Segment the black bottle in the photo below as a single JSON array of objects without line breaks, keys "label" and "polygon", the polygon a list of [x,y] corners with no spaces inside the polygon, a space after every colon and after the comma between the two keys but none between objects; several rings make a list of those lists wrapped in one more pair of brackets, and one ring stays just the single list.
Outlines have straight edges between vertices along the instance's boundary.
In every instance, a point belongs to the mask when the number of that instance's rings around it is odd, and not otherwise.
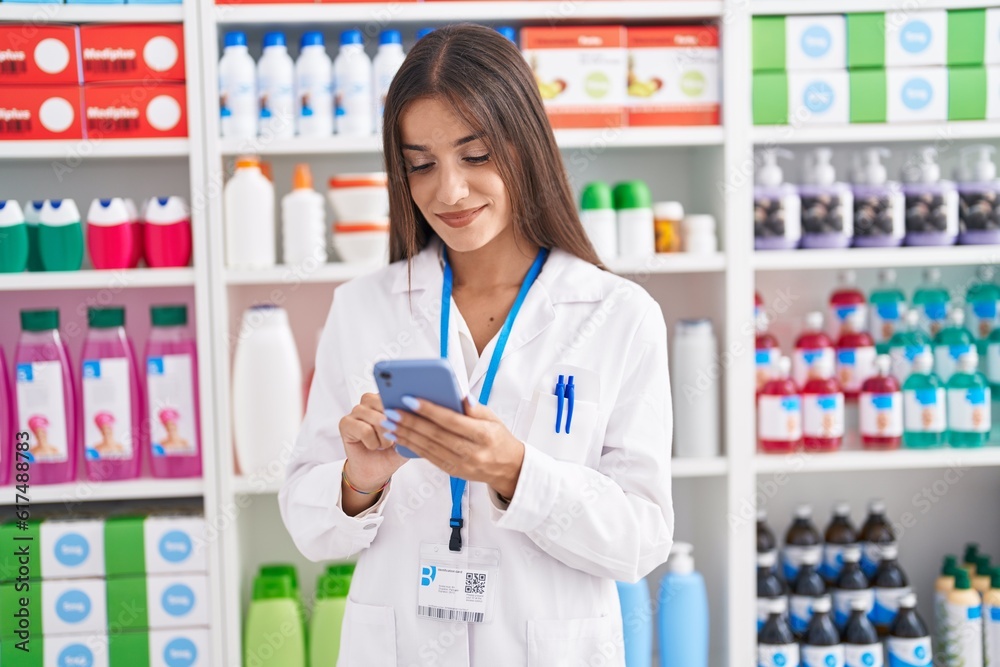
[{"label": "black bottle", "polygon": [[851,605],[851,613],[843,634],[845,646],[845,667],[884,667],[884,652],[876,630],[868,618],[868,610],[864,602],[860,600],[854,600]]},{"label": "black bottle", "polygon": [[925,623],[916,611],[916,596],[911,593],[899,599],[899,611],[892,626],[891,633],[887,643],[887,650],[890,664],[903,664],[915,667],[932,667],[932,653],[931,640]]},{"label": "black bottle", "polygon": [[872,615],[872,620],[880,636],[888,635],[897,615],[901,598],[911,593],[908,583],[908,579],[897,560],[897,549],[895,545],[886,545],[881,548],[882,558],[872,582],[875,593],[875,606]]},{"label": "black bottle", "polygon": [[803,563],[791,588],[789,607],[790,624],[794,633],[798,639],[805,635],[815,603],[820,599],[828,599],[825,583],[817,570],[818,559],[814,553],[810,552],[805,554]]},{"label": "black bottle", "polygon": [[831,606],[829,598],[821,598],[816,600],[813,606],[813,614],[802,642],[802,659],[804,665],[843,665],[845,660],[844,649],[840,635],[830,616]]},{"label": "black bottle", "polygon": [[757,511],[757,525],[756,529],[757,553],[777,552],[777,542],[774,534],[767,523],[767,511],[762,509]]},{"label": "black bottle", "polygon": [[795,581],[800,567],[806,554],[816,554],[815,562],[818,569],[822,554],[822,539],[812,520],[812,508],[807,504],[802,504],[795,509],[795,518],[785,535],[785,543],[783,555],[783,576],[787,582]]},{"label": "black bottle", "polygon": [[886,507],[883,500],[872,500],[869,505],[869,514],[859,536],[862,547],[862,568],[869,579],[873,577],[881,559],[881,550],[883,546],[895,544],[895,536],[886,516]]},{"label": "black bottle", "polygon": [[838,628],[842,630],[846,627],[851,613],[852,606],[855,601],[862,603],[867,614],[872,611],[874,604],[874,591],[871,587],[870,582],[861,569],[860,564],[861,548],[857,545],[853,545],[846,548],[843,555],[843,567],[832,591],[834,611],[834,620]]},{"label": "black bottle", "polygon": [[821,573],[828,584],[834,583],[838,578],[842,564],[842,557],[845,546],[857,544],[859,535],[850,520],[850,506],[845,502],[838,502],[834,507],[832,518],[826,529],[824,537],[824,555]]},{"label": "black bottle", "polygon": [[758,666],[769,667],[783,665],[789,667],[797,667],[800,663],[800,650],[786,619],[787,608],[784,597],[768,601],[768,619],[758,634]]},{"label": "black bottle", "polygon": [[761,631],[768,618],[772,599],[782,599],[785,594],[785,588],[775,570],[776,554],[772,551],[757,553],[757,631]]}]

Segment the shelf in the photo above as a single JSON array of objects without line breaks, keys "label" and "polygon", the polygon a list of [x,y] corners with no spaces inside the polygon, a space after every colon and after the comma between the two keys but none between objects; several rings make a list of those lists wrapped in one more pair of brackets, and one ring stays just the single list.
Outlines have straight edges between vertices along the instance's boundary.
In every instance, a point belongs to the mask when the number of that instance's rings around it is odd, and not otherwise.
[{"label": "shelf", "polygon": [[233,493],[239,495],[277,495],[285,481],[283,477],[271,479],[259,476],[248,477],[244,476],[239,476],[234,479],[233,484]]},{"label": "shelf", "polygon": [[[761,15],[831,14],[831,4],[815,0],[752,0],[749,7],[753,15]],[[836,13],[861,12],[885,12],[906,10],[914,8],[902,4],[895,0],[838,0],[835,6]],[[989,0],[920,0],[919,10],[981,8],[992,6]]]},{"label": "shelf", "polygon": [[0,5],[0,21],[58,22],[79,23],[132,23],[153,22],[162,23],[171,22],[178,23],[183,21],[184,12],[182,4],[168,5],[109,5],[22,4],[3,2]]},{"label": "shelf", "polygon": [[671,458],[671,478],[689,478],[723,476],[729,471],[728,461],[724,456],[704,459]]},{"label": "shelf", "polygon": [[832,126],[804,126],[796,127],[788,125],[768,126],[757,126],[752,129],[753,142],[758,145],[859,143],[910,142],[933,142],[937,144],[955,140],[979,140],[1000,138],[1000,123],[993,121],[956,121],[946,123],[916,124],[856,124]]},{"label": "shelf", "polygon": [[[80,481],[76,483],[49,485],[31,485],[28,495],[32,504],[47,503],[69,503],[103,501],[201,497],[204,491],[204,481],[200,479],[138,479],[123,481],[99,482]],[[13,489],[8,489],[12,495]]]},{"label": "shelf", "polygon": [[757,271],[777,271],[851,269],[897,267],[949,266],[963,266],[1000,263],[1000,246],[947,246],[939,247],[858,248],[823,250],[755,251],[752,262]]},{"label": "shelf", "polygon": [[907,450],[880,452],[872,451],[845,451],[830,453],[812,453],[804,452],[782,455],[759,454],[755,456],[754,466],[757,474],[846,472],[892,470],[929,469],[982,467],[1000,467],[1000,446],[994,445],[980,449],[965,449]]},{"label": "shelf", "polygon": [[293,266],[281,265],[265,269],[235,270],[227,270],[225,279],[228,285],[291,285],[303,283],[342,283],[382,268],[381,265],[367,264],[356,264],[340,262],[330,262],[310,271],[306,269]]},{"label": "shelf", "polygon": [[57,160],[61,159],[79,161],[94,158],[158,158],[187,156],[190,151],[190,143],[188,139],[119,139],[51,141],[0,141],[0,163],[11,160]]},{"label": "shelf", "polygon": [[616,2],[601,2],[589,0],[579,0],[573,3],[546,1],[522,2],[457,2],[296,4],[218,5],[215,9],[217,22],[221,24],[285,24],[360,23],[368,21],[416,22],[427,24],[467,21],[560,21],[603,20],[715,18],[722,14],[723,2],[708,0],[673,0],[666,2],[651,0],[624,0]]},{"label": "shelf", "polygon": [[622,275],[632,275],[648,273],[656,274],[721,272],[725,270],[726,262],[724,254],[716,253],[704,255],[681,253],[661,253],[643,259],[614,260],[608,263],[608,268],[615,273]]},{"label": "shelf", "polygon": [[58,272],[29,272],[0,274],[0,291],[64,290],[87,289],[111,289],[194,286],[195,274],[193,268],[139,268],[124,270],[89,270]]}]

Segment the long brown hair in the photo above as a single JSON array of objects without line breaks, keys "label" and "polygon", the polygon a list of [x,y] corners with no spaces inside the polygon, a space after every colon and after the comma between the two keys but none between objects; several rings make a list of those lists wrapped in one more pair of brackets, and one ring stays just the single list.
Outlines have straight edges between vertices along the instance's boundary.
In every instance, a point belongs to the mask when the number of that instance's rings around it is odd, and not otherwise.
[{"label": "long brown hair", "polygon": [[400,120],[409,103],[420,98],[438,98],[450,104],[458,117],[483,139],[510,196],[515,234],[541,247],[557,247],[604,269],[580,222],[566,172],[533,75],[517,46],[491,28],[473,24],[458,24],[435,30],[417,41],[393,79],[385,101],[383,139],[390,205],[390,262],[411,258],[424,248],[434,233],[411,197],[402,152]]}]

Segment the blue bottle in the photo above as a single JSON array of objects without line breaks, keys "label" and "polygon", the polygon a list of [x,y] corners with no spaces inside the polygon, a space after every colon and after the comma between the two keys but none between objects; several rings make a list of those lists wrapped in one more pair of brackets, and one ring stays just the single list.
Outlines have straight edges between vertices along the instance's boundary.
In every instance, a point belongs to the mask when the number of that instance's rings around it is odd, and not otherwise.
[{"label": "blue bottle", "polygon": [[856,599],[851,602],[851,613],[843,633],[843,638],[845,646],[845,667],[884,667],[884,652],[876,631],[868,618],[868,609],[865,601]]},{"label": "blue bottle", "polygon": [[653,651],[653,639],[654,631],[653,608],[647,581],[644,578],[633,584],[616,581],[621,605],[624,637],[626,667],[651,667]]},{"label": "blue bottle", "polygon": [[840,635],[831,617],[831,603],[829,597],[817,599],[812,607],[813,614],[802,643],[801,656],[803,667],[844,667],[845,661],[845,652]]},{"label": "blue bottle", "polygon": [[768,619],[758,634],[758,650],[757,667],[800,667],[800,651],[786,619],[787,605],[784,598],[775,598],[768,601],[767,607]]},{"label": "blue bottle", "polygon": [[660,658],[660,667],[708,667],[709,627],[708,605],[704,580],[701,574],[695,571],[691,544],[674,542],[667,564],[667,572],[661,583],[658,598],[660,612],[658,621]]},{"label": "blue bottle", "polygon": [[790,610],[790,622],[792,630],[796,637],[801,639],[805,634],[812,617],[812,612],[818,600],[830,600],[826,586],[818,571],[819,558],[815,552],[809,552],[805,556],[798,574],[791,586],[789,606]]},{"label": "blue bottle", "polygon": [[916,611],[916,596],[911,593],[899,599],[899,611],[887,642],[888,661],[889,667],[931,667],[933,662],[931,639],[925,623]]},{"label": "blue bottle", "polygon": [[768,618],[772,600],[782,598],[786,595],[785,587],[775,572],[776,555],[774,551],[757,553],[757,632],[761,631]]}]

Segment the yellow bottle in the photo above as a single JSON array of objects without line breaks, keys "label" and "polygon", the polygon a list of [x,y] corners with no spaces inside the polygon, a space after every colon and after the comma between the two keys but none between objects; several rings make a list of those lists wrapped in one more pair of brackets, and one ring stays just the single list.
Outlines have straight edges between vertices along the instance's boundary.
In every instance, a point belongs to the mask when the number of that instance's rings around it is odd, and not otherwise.
[{"label": "yellow bottle", "polygon": [[992,569],[991,578],[991,587],[984,596],[983,611],[986,659],[983,664],[1000,667],[1000,567]]},{"label": "yellow bottle", "polygon": [[972,579],[972,586],[982,597],[991,589],[991,580],[992,568],[989,555],[981,554],[977,558],[977,563],[976,572]]},{"label": "yellow bottle", "polygon": [[982,598],[971,586],[970,578],[965,570],[959,570],[955,577],[955,588],[949,593],[945,608],[945,631],[948,635],[949,657],[948,665],[963,665],[978,666],[983,664],[983,631]]},{"label": "yellow bottle", "polygon": [[684,216],[684,209],[680,202],[658,202],[653,205],[655,237],[655,248],[657,253],[668,253],[680,251],[681,246],[680,237],[680,226]]},{"label": "yellow bottle", "polygon": [[940,575],[935,583],[934,614],[934,631],[936,643],[940,646],[945,647],[948,641],[945,631],[945,612],[948,596],[955,586],[955,575],[958,569],[957,556],[947,554]]}]

